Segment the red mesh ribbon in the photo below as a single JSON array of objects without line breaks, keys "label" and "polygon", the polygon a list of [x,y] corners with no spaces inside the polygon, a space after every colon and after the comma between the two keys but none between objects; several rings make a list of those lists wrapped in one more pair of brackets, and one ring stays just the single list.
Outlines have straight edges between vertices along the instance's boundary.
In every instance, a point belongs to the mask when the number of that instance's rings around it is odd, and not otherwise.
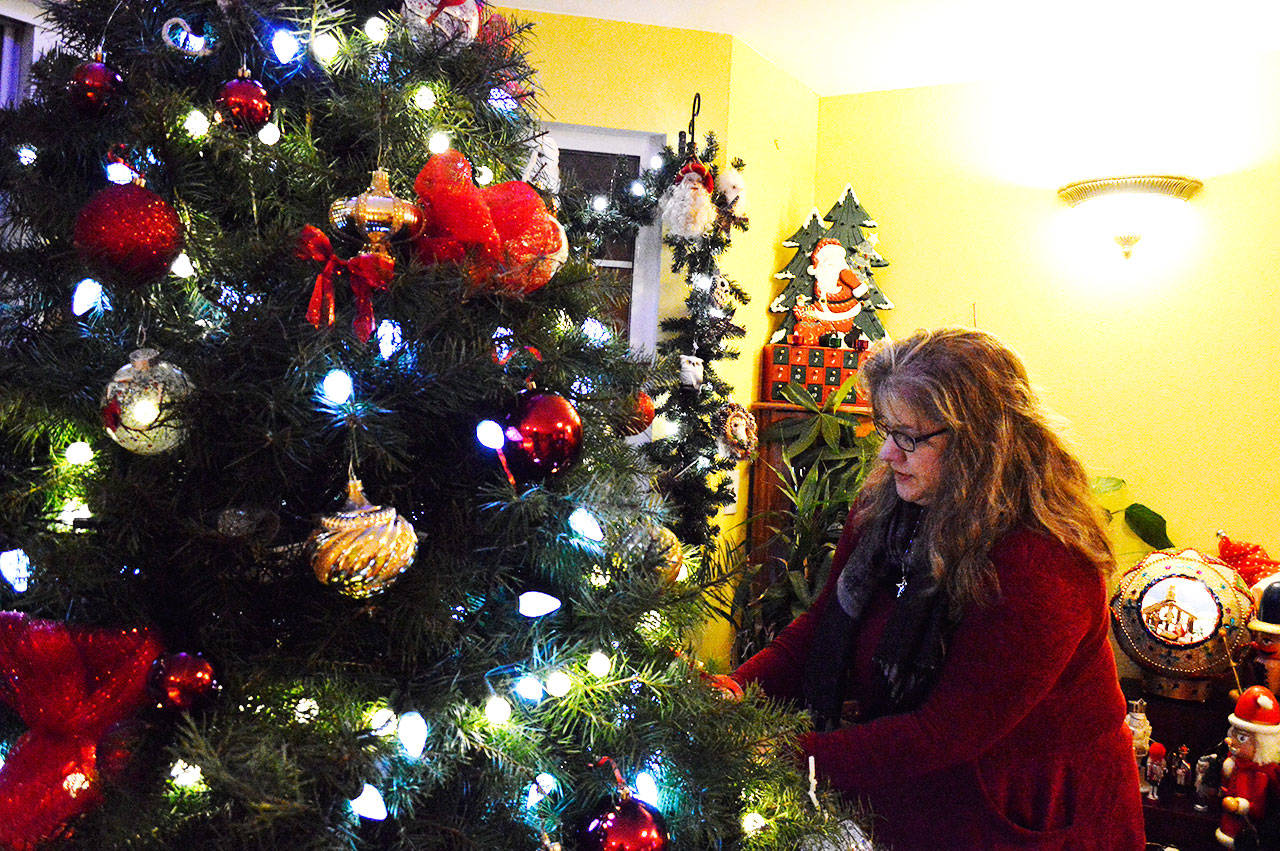
[{"label": "red mesh ribbon", "polygon": [[28,851],[56,834],[70,821],[101,801],[99,750],[111,728],[133,716],[148,700],[146,681],[150,664],[162,652],[159,643],[144,629],[115,630],[71,627],[59,622],[34,619],[16,612],[0,612],[0,700],[14,710],[28,727],[0,766],[0,847],[9,851]]},{"label": "red mesh ribbon", "polygon": [[1250,587],[1262,579],[1280,571],[1280,563],[1270,558],[1261,545],[1237,541],[1232,541],[1226,534],[1219,534],[1219,558],[1237,571]]},{"label": "red mesh ribbon", "polygon": [[388,256],[375,253],[363,253],[346,262],[337,257],[327,236],[315,226],[305,225],[299,237],[295,252],[298,258],[324,264],[316,279],[307,312],[307,320],[317,328],[333,325],[335,312],[334,295],[334,280],[340,272],[346,273],[357,306],[352,328],[361,342],[367,342],[372,333],[374,320],[371,291],[388,287],[394,271],[394,260]]}]

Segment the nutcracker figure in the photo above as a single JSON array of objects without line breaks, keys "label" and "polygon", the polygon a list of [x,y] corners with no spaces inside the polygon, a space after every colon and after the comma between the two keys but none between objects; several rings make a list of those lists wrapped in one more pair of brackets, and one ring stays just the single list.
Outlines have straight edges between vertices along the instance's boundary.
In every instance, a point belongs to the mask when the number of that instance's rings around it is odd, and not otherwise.
[{"label": "nutcracker figure", "polygon": [[1252,637],[1252,646],[1255,652],[1254,659],[1258,682],[1266,687],[1274,694],[1280,690],[1280,575],[1272,575],[1255,584],[1251,590],[1255,600],[1256,607],[1254,616],[1247,625]]},{"label": "nutcracker figure", "polygon": [[1268,795],[1275,792],[1280,781],[1280,706],[1273,692],[1262,686],[1251,686],[1242,693],[1228,719],[1231,728],[1225,742],[1229,752],[1222,769],[1222,818],[1215,838],[1226,848],[1235,848],[1239,837],[1254,834],[1256,826],[1266,815]]}]

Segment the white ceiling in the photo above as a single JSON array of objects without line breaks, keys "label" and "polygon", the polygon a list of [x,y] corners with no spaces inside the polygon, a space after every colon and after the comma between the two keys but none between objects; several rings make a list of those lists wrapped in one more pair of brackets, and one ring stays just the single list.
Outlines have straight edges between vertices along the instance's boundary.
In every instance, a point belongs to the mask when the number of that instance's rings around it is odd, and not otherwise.
[{"label": "white ceiling", "polygon": [[966,81],[1080,63],[1151,53],[1178,57],[1189,64],[1211,63],[1216,55],[1280,50],[1280,1],[1261,0],[1068,0],[783,0],[497,0],[507,7],[732,34],[822,96]]}]

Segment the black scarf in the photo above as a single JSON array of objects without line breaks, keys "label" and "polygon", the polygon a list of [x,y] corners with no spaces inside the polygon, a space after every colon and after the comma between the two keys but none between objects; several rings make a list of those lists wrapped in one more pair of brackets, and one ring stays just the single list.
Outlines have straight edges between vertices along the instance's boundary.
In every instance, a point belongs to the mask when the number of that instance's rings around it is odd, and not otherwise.
[{"label": "black scarf", "polygon": [[912,546],[923,520],[924,508],[902,501],[888,517],[868,522],[842,570],[835,590],[820,616],[805,668],[804,696],[817,730],[829,730],[839,726],[852,659],[853,641],[866,607],[879,588],[906,580],[873,658],[874,675],[859,703],[859,719],[864,721],[917,708],[936,682],[953,626],[945,594],[933,576],[923,546]]}]

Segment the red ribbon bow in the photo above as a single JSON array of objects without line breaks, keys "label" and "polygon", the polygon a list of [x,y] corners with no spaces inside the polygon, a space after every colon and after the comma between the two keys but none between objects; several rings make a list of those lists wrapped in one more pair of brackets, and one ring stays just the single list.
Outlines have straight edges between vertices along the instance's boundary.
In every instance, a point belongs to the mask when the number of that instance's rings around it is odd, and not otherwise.
[{"label": "red ribbon bow", "polygon": [[367,342],[372,333],[374,322],[371,294],[374,289],[386,290],[394,271],[394,260],[388,256],[375,253],[362,253],[347,261],[337,257],[327,236],[315,226],[305,225],[299,237],[295,255],[300,259],[321,262],[325,265],[317,275],[307,312],[307,318],[318,330],[322,323],[331,327],[335,322],[334,280],[339,272],[346,272],[356,304],[356,315],[353,321],[353,329],[361,342]]}]

